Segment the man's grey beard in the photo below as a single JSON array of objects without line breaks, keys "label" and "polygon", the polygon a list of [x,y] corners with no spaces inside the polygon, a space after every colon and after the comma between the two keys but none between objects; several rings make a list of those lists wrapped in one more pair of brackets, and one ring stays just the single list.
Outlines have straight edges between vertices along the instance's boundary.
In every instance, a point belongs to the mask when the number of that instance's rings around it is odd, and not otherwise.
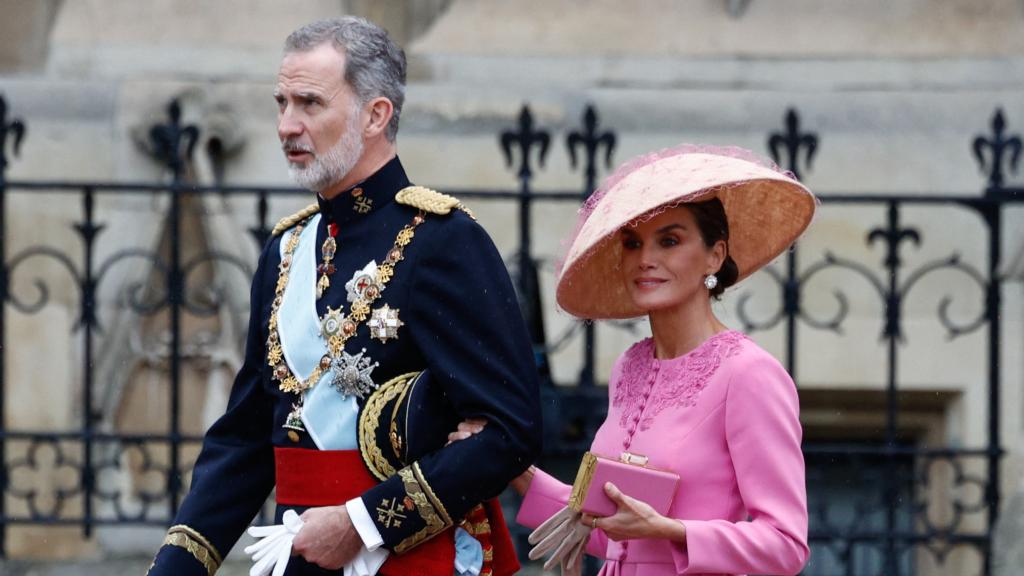
[{"label": "man's grey beard", "polygon": [[289,163],[289,174],[295,183],[301,187],[317,192],[321,192],[338,183],[350,172],[360,158],[363,152],[363,143],[354,118],[349,124],[350,128],[344,132],[338,142],[322,155],[315,155],[311,161],[305,166],[295,163]]}]

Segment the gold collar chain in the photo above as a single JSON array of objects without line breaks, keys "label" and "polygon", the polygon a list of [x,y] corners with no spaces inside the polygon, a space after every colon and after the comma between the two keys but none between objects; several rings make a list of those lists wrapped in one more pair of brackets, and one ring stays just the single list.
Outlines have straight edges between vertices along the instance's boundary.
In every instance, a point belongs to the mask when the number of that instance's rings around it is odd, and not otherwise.
[{"label": "gold collar chain", "polygon": [[326,370],[330,368],[332,359],[341,357],[346,341],[355,334],[358,327],[369,315],[371,306],[392,277],[395,265],[403,259],[404,248],[412,241],[416,227],[424,221],[424,212],[420,211],[397,235],[394,245],[388,252],[383,263],[377,270],[377,283],[380,289],[367,292],[353,303],[348,314],[340,322],[341,329],[327,339],[328,353],[323,356],[315,369],[305,381],[300,381],[291,371],[284,359],[278,332],[278,314],[288,282],[292,257],[299,244],[299,237],[308,219],[297,225],[288,240],[279,267],[279,273],[268,327],[267,348],[267,363],[272,369],[272,379],[278,382],[279,389],[284,392],[300,394],[317,383]]}]

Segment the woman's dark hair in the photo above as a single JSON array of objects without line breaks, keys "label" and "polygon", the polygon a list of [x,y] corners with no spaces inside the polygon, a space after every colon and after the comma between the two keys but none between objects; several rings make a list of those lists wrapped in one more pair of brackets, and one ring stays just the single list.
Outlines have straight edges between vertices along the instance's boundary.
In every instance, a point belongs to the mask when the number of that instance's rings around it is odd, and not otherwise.
[{"label": "woman's dark hair", "polygon": [[726,242],[726,257],[721,267],[715,274],[718,280],[716,287],[710,290],[710,296],[718,300],[725,289],[735,284],[738,278],[739,271],[736,263],[728,253],[729,228],[724,207],[716,196],[711,199],[699,202],[680,204],[693,214],[705,245],[709,248],[713,247],[717,241],[721,240]]}]

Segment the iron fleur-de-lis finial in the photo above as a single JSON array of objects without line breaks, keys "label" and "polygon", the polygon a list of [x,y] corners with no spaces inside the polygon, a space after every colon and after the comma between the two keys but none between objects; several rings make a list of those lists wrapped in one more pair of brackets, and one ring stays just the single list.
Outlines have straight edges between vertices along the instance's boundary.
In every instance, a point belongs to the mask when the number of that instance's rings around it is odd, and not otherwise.
[{"label": "iron fleur-de-lis finial", "polygon": [[12,151],[15,156],[19,155],[21,142],[23,141],[26,131],[25,125],[20,119],[15,119],[8,122],[7,116],[8,108],[5,98],[0,93],[0,174],[4,173],[9,162],[6,155],[8,135],[13,137],[12,144]]},{"label": "iron fleur-de-lis finial", "polygon": [[[789,170],[799,179],[801,175],[799,156],[801,148],[806,148],[805,160],[808,171],[809,170],[818,145],[818,136],[811,132],[801,132],[799,115],[794,108],[788,108],[785,117],[785,133],[772,133],[768,140],[769,150],[775,162]],[[782,159],[782,151],[783,147],[786,153],[786,162],[784,166]]]},{"label": "iron fleur-de-lis finial", "polygon": [[577,165],[576,146],[582,146],[584,153],[584,170],[586,195],[588,195],[593,191],[596,180],[597,168],[597,156],[601,147],[605,148],[605,156],[604,160],[606,168],[610,168],[613,154],[617,141],[616,135],[611,131],[598,132],[599,121],[596,111],[592,105],[588,105],[583,116],[583,131],[574,130],[567,137],[566,143],[569,153],[571,165],[574,169]]},{"label": "iron fleur-de-lis finial", "polygon": [[503,131],[500,136],[500,144],[506,160],[506,165],[511,167],[513,160],[513,147],[518,146],[520,153],[520,166],[517,174],[520,179],[527,181],[531,178],[533,173],[530,164],[530,152],[535,145],[540,146],[538,157],[539,166],[543,167],[550,142],[550,135],[548,131],[534,129],[534,120],[528,106],[524,104],[518,119],[518,129]]},{"label": "iron fleur-de-lis finial", "polygon": [[[1006,121],[1002,109],[998,108],[994,113],[991,124],[992,132],[991,137],[977,136],[973,141],[973,153],[979,165],[983,171],[988,170],[988,182],[990,190],[997,190],[1003,187],[1004,181],[1004,161],[1011,172],[1016,173],[1017,168],[1020,161],[1023,147],[1021,137],[1014,135],[1007,138],[1004,134],[1006,127]],[[986,169],[985,149],[989,150],[990,158]],[[1009,152],[1009,159],[1005,158]]]},{"label": "iron fleur-de-lis finial", "polygon": [[175,175],[175,179],[179,178],[186,161],[191,157],[199,136],[199,129],[194,125],[181,125],[181,119],[182,113],[179,101],[175,99],[169,103],[167,110],[169,122],[165,124],[159,124],[151,127],[149,135],[155,156],[169,167]]}]

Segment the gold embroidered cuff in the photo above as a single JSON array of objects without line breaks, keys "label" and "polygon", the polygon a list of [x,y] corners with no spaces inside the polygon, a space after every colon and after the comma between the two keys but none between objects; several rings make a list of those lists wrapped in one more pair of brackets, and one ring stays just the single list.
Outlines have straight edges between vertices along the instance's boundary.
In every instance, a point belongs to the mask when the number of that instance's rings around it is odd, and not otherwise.
[{"label": "gold embroidered cuff", "polygon": [[416,510],[426,525],[425,527],[395,546],[394,551],[400,554],[435,536],[452,525],[452,521],[447,511],[438,499],[429,485],[424,478],[417,462],[398,471],[406,492],[407,497],[412,501]]},{"label": "gold embroidered cuff", "polygon": [[222,562],[222,557],[211,543],[197,531],[185,525],[175,525],[170,528],[164,540],[163,545],[169,545],[183,548],[205,567],[209,576],[213,576]]},{"label": "gold embroidered cuff", "polygon": [[431,503],[441,517],[446,527],[450,527],[453,523],[450,516],[443,504],[437,496],[423,475],[418,462],[414,462],[411,466],[416,480],[418,484],[429,498]]}]

